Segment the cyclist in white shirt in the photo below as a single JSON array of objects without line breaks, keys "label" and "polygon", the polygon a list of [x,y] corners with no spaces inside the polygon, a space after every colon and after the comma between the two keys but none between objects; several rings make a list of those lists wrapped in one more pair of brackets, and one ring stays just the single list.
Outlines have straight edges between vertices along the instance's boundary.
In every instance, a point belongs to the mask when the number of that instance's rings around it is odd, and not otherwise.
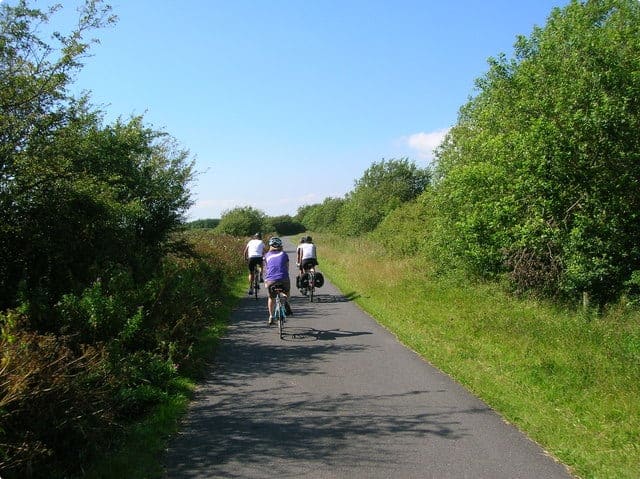
[{"label": "cyclist in white shirt", "polygon": [[300,269],[300,263],[299,261],[301,253],[301,249],[302,245],[306,242],[306,236],[302,236],[300,239],[300,241],[296,249],[296,264]]},{"label": "cyclist in white shirt", "polygon": [[[312,236],[306,236],[303,242],[300,243],[297,248],[297,260],[296,262],[299,268],[301,278],[305,275],[305,270],[318,265],[316,247],[312,240]],[[306,294],[306,290],[301,289],[301,294]]]},{"label": "cyclist in white shirt", "polygon": [[248,294],[251,295],[253,294],[254,269],[255,265],[262,266],[264,250],[264,244],[261,238],[261,233],[256,233],[244,248],[244,259],[248,262],[249,276],[249,287]]}]

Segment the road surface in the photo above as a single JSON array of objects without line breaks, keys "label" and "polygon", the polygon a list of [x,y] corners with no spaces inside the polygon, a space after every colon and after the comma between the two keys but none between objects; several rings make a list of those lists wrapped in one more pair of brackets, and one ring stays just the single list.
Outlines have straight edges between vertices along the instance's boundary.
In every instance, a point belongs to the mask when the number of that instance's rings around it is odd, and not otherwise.
[{"label": "road surface", "polygon": [[[546,479],[571,477],[564,466],[554,461],[540,448],[464,388],[406,348],[350,300],[356,293],[341,294],[328,280],[318,292],[318,302],[311,303],[293,288],[291,302],[294,315],[287,321],[284,340],[279,339],[276,326],[268,326],[264,289],[257,301],[252,297],[244,298],[232,314],[228,335],[223,340],[209,376],[200,386],[179,433],[170,443],[165,460],[167,479],[236,478],[367,478],[429,478]],[[295,246],[285,241],[285,251],[289,252],[292,283],[295,287]]]}]

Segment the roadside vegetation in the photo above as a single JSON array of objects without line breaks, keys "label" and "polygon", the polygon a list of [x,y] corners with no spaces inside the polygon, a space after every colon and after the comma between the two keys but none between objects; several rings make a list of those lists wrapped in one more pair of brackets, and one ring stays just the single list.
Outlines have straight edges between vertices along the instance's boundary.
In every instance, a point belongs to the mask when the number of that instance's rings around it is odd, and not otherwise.
[{"label": "roadside vegetation", "polygon": [[422,257],[401,257],[388,251],[380,241],[314,233],[314,239],[320,246],[322,270],[333,282],[408,346],[434,365],[460,382],[582,478],[636,478],[640,462],[640,313],[623,303],[611,304],[603,314],[559,307],[546,300],[516,298],[494,282],[471,282],[464,276],[437,273],[433,265]]},{"label": "roadside vegetation", "polygon": [[467,386],[583,478],[634,478],[640,468],[640,188],[640,3],[636,0],[576,0],[551,12],[545,25],[516,40],[513,58],[501,54],[489,60],[489,67],[429,166],[421,167],[407,158],[374,161],[345,196],[301,207],[295,216],[270,217],[253,206],[234,207],[219,218],[185,223],[194,165],[188,154],[165,132],[148,127],[141,116],[106,124],[88,97],[72,98],[67,89],[93,42],[85,36],[116,21],[102,0],[87,0],[76,30],[43,40],[39,29],[50,21],[59,6],[42,12],[25,1],[0,3],[0,210],[0,476],[4,477],[159,477],[158,454],[187,402],[192,387],[224,327],[224,320],[241,289],[244,238],[254,233],[292,235],[311,230],[320,246],[322,270],[411,348]]},{"label": "roadside vegetation", "polygon": [[640,360],[640,244],[640,189],[640,3],[634,0],[574,1],[551,12],[545,26],[535,28],[529,37],[516,38],[514,56],[499,55],[489,60],[489,71],[476,81],[476,93],[460,110],[459,117],[424,173],[405,159],[374,162],[346,196],[299,208],[298,218],[321,246],[323,270],[347,293],[353,293],[363,307],[413,349],[471,389],[583,478],[636,478],[640,469]]},{"label": "roadside vegetation", "polygon": [[[40,31],[59,7],[46,11],[30,8],[27,2],[0,3],[0,118],[0,286],[0,475],[3,479],[79,477],[87,473],[95,459],[110,455],[138,429],[149,440],[151,430],[164,431],[184,405],[189,382],[206,358],[198,349],[206,338],[220,335],[242,266],[243,240],[225,235],[212,235],[206,230],[181,231],[184,215],[191,203],[188,188],[194,174],[189,156],[167,133],[147,127],[140,116],[106,125],[87,97],[73,99],[66,90],[92,42],[82,39],[91,31],[114,23],[110,8],[99,1],[87,1],[75,31],[54,35],[52,45],[40,38]],[[155,442],[145,441],[157,460],[163,435],[157,434]],[[144,477],[126,474],[118,477]]]}]

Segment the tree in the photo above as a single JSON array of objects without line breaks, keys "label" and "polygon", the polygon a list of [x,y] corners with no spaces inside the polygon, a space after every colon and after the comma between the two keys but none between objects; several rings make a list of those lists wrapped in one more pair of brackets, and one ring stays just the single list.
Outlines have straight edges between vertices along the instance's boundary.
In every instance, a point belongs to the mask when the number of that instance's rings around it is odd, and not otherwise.
[{"label": "tree", "polygon": [[347,195],[344,204],[340,210],[338,220],[340,232],[350,235],[357,235],[371,231],[392,211],[402,204],[415,198],[421,194],[429,183],[431,175],[429,169],[421,169],[407,159],[403,158],[374,162],[355,183],[355,189]]},{"label": "tree", "polygon": [[0,213],[4,219],[0,226],[0,308],[14,307],[21,301],[27,303],[35,328],[51,330],[56,328],[49,311],[64,293],[80,291],[114,267],[127,268],[140,282],[149,277],[162,258],[169,235],[183,220],[183,215],[191,204],[188,186],[192,178],[192,166],[186,153],[167,134],[145,127],[140,117],[104,126],[100,112],[91,109],[87,98],[75,99],[67,95],[66,88],[88,47],[81,37],[88,29],[101,27],[113,22],[108,9],[96,0],[85,3],[77,29],[67,36],[58,33],[53,36],[61,45],[58,52],[37,36],[37,22],[47,22],[54,9],[46,13],[28,8],[26,0],[13,7],[0,4],[0,85],[0,140]]},{"label": "tree", "polygon": [[611,299],[635,270],[640,269],[640,249],[638,245],[640,194],[637,186],[640,175],[640,93],[640,3],[635,0],[574,0],[564,8],[553,9],[544,28],[535,28],[530,38],[518,37],[514,57],[491,59],[489,72],[477,81],[478,94],[461,109],[458,122],[437,154],[437,197],[441,221],[447,234],[443,239],[472,271],[486,275],[507,271],[519,288],[572,295],[586,290],[601,300]]},{"label": "tree", "polygon": [[[38,155],[38,150],[42,151],[53,134],[73,121],[73,113],[68,107],[70,101],[65,90],[73,72],[77,70],[89,44],[82,39],[83,33],[92,28],[101,27],[113,21],[108,7],[102,8],[98,2],[87,3],[77,28],[67,36],[56,32],[55,39],[59,47],[58,51],[38,37],[37,24],[48,23],[50,16],[60,7],[53,7],[47,12],[29,8],[27,2],[22,0],[13,8],[5,3],[0,6],[0,214],[3,219],[0,225],[0,255],[4,258],[0,265],[0,308],[14,305],[18,286],[30,272],[29,253],[31,241],[42,235],[29,233],[29,230],[44,233],[47,229],[39,229],[30,216],[28,208],[34,206],[39,197],[46,200],[51,185],[63,182],[69,178],[64,158]],[[57,211],[53,200],[50,210]],[[56,52],[59,57],[51,59]]]},{"label": "tree", "polygon": [[216,231],[234,236],[250,236],[256,233],[265,231],[267,227],[267,222],[265,213],[255,208],[248,206],[243,207],[237,207],[223,212],[221,219]]},{"label": "tree", "polygon": [[289,215],[280,215],[282,216],[270,217],[268,222],[279,235],[292,235],[304,232],[305,230],[304,226]]},{"label": "tree", "polygon": [[337,221],[339,213],[345,202],[344,198],[338,198],[326,197],[322,204],[307,205],[299,208],[296,216],[307,230],[322,232],[327,231],[333,231],[337,229]]}]

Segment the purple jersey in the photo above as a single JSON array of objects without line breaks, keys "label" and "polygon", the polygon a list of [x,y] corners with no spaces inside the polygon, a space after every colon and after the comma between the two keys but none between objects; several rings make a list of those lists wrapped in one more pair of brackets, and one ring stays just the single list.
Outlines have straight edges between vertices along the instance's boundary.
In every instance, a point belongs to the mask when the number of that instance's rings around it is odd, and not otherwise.
[{"label": "purple jersey", "polygon": [[265,266],[264,280],[270,282],[289,278],[288,268],[289,258],[286,252],[282,251],[270,251],[264,256]]}]

